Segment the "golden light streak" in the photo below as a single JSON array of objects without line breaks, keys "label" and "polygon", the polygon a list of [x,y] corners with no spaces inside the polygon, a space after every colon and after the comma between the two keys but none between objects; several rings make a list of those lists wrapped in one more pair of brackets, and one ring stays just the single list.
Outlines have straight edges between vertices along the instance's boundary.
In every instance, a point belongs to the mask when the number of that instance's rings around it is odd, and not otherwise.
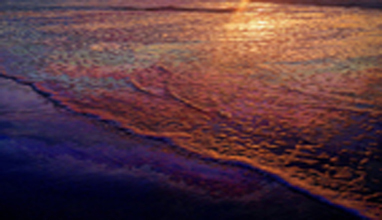
[{"label": "golden light streak", "polygon": [[240,12],[244,10],[247,6],[249,2],[249,0],[241,0],[241,3],[240,1],[238,8],[237,6],[237,11]]},{"label": "golden light streak", "polygon": [[219,39],[224,39],[224,41],[243,41],[241,42],[256,40],[262,40],[269,37],[270,33],[268,32],[274,27],[275,23],[267,16],[260,14],[264,7],[268,7],[263,5],[259,5],[258,12],[246,12],[246,10],[251,3],[250,0],[241,0],[238,4],[235,12],[231,16],[228,21],[224,26],[224,36]]}]

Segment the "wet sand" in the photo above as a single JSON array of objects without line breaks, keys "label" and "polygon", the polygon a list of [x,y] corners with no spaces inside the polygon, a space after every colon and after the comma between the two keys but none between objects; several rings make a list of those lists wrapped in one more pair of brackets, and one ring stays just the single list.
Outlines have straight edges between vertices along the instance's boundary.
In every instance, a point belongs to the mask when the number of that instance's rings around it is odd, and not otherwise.
[{"label": "wet sand", "polygon": [[184,155],[166,150],[171,148],[165,140],[149,139],[126,133],[102,122],[71,113],[56,106],[47,99],[39,95],[28,86],[19,84],[9,79],[1,78],[0,83],[0,107],[0,158],[2,168],[0,172],[0,213],[8,219],[165,219],[353,219],[361,219],[355,212],[334,206],[319,198],[292,187],[268,174],[242,164],[228,163],[199,158],[194,155]]},{"label": "wet sand", "polygon": [[[380,11],[363,8],[334,7],[252,3],[243,0],[240,4],[211,3],[188,1],[180,6],[168,7],[160,4],[176,1],[158,1],[158,5],[151,5],[149,0],[128,6],[113,1],[106,4],[94,0],[80,4],[66,0],[47,5],[44,1],[11,4],[0,8],[3,28],[0,32],[0,63],[4,66],[3,76],[28,85],[22,90],[9,88],[2,92],[4,114],[1,129],[5,155],[3,161],[20,161],[7,163],[17,180],[25,170],[41,175],[35,181],[50,182],[42,187],[49,193],[62,190],[59,182],[69,183],[82,182],[91,189],[89,174],[109,183],[119,178],[153,183],[153,187],[159,185],[174,192],[193,196],[200,205],[180,205],[179,211],[185,209],[203,218],[211,212],[217,214],[226,210],[217,208],[221,202],[228,202],[234,216],[248,215],[278,219],[287,213],[305,219],[307,214],[322,217],[318,211],[332,208],[316,208],[316,201],[352,208],[371,218],[378,219],[381,215],[381,165],[382,65],[382,15]],[[169,214],[164,207],[172,204],[166,203],[158,209]],[[134,186],[135,192],[148,191]],[[16,183],[5,176],[4,182]],[[33,94],[38,94],[45,98],[38,100]],[[311,199],[313,205],[302,205]],[[30,87],[33,92],[21,92]],[[231,6],[240,7],[232,11]]]}]

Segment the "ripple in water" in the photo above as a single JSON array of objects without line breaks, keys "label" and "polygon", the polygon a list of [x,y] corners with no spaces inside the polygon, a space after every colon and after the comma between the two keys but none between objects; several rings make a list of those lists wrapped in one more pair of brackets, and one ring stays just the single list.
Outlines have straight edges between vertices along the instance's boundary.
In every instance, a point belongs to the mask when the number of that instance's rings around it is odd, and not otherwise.
[{"label": "ripple in water", "polygon": [[382,201],[381,175],[382,111],[382,15],[380,11],[306,6],[282,6],[274,4],[248,4],[246,9],[235,13],[169,12],[87,10],[24,11],[2,12],[2,24],[4,28],[0,30],[0,41],[4,71],[8,75],[34,84],[39,89],[72,110],[116,122],[120,126],[141,135],[168,138],[180,148],[210,157],[244,162],[277,175],[294,185],[326,198],[336,203],[355,209],[372,218],[381,217]]}]

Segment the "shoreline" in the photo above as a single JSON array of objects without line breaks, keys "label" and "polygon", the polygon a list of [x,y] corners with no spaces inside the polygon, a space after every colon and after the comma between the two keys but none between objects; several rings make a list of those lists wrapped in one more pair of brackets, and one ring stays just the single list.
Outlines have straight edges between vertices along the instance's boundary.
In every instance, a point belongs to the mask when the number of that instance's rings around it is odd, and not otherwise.
[{"label": "shoreline", "polygon": [[[38,194],[43,192],[54,196],[45,200],[53,203],[68,190],[70,195],[68,199],[75,203],[79,200],[78,194],[86,195],[86,201],[91,197],[101,197],[115,204],[115,196],[129,202],[128,208],[134,207],[135,214],[145,218],[145,214],[136,214],[143,210],[147,211],[144,205],[151,202],[146,199],[147,195],[153,198],[169,198],[166,194],[174,195],[181,200],[183,205],[175,209],[167,210],[174,202],[154,203],[148,211],[159,210],[164,214],[179,213],[177,209],[182,210],[192,210],[189,219],[203,219],[213,215],[219,216],[224,213],[243,219],[241,214],[234,207],[252,218],[269,219],[278,219],[282,216],[295,219],[354,218],[363,219],[363,215],[377,220],[379,216],[379,196],[380,188],[378,184],[380,175],[378,173],[380,153],[377,148],[381,140],[378,135],[381,128],[377,114],[368,115],[369,110],[378,104],[378,77],[373,77],[373,74],[379,74],[378,70],[367,72],[366,77],[353,77],[357,81],[351,82],[352,76],[332,77],[329,73],[296,81],[297,88],[296,92],[308,91],[312,84],[312,93],[307,93],[301,100],[306,100],[307,108],[302,110],[298,108],[289,107],[293,117],[300,123],[295,126],[305,128],[304,123],[314,125],[302,130],[296,129],[292,126],[290,131],[288,126],[281,126],[287,130],[278,138],[278,132],[274,132],[275,136],[265,136],[265,145],[260,142],[264,138],[260,138],[263,134],[267,135],[268,130],[277,131],[278,126],[267,124],[268,113],[260,110],[257,115],[258,103],[256,96],[246,96],[252,91],[250,86],[246,87],[241,97],[242,101],[254,99],[247,111],[244,106],[235,108],[242,105],[239,101],[227,105],[228,109],[238,113],[229,126],[234,132],[222,130],[216,133],[212,132],[205,136],[197,135],[214,131],[215,127],[208,127],[207,132],[199,127],[186,130],[182,130],[182,125],[197,125],[192,121],[197,121],[210,123],[209,119],[188,116],[199,115],[185,110],[176,104],[165,107],[166,103],[153,98],[149,95],[167,94],[168,86],[159,79],[157,84],[143,83],[148,89],[132,80],[121,80],[121,77],[126,77],[123,71],[131,70],[133,63],[142,64],[146,68],[145,54],[162,42],[161,31],[157,30],[158,22],[149,22],[150,28],[137,28],[137,33],[147,34],[147,41],[136,38],[128,39],[124,37],[131,32],[119,33],[123,28],[113,24],[118,21],[117,15],[114,20],[113,14],[125,14],[128,21],[130,12],[108,12],[104,14],[96,11],[100,8],[90,6],[89,18],[110,18],[106,26],[111,30],[118,30],[117,34],[109,38],[109,29],[103,32],[103,21],[95,22],[95,26],[100,25],[95,31],[94,35],[86,36],[86,28],[80,26],[79,30],[83,30],[83,34],[77,35],[76,25],[90,20],[81,17],[87,9],[78,7],[80,11],[70,15],[67,19],[80,18],[68,26],[68,31],[60,32],[61,27],[64,23],[56,22],[56,11],[59,15],[61,9],[77,10],[75,7],[61,5],[57,8],[52,8],[53,18],[39,20],[41,10],[36,12],[36,27],[43,28],[37,31],[27,28],[29,19],[35,17],[27,12],[10,12],[9,17],[5,11],[5,17],[11,22],[14,15],[20,16],[20,20],[15,23],[9,23],[10,27],[18,27],[12,33],[27,33],[15,38],[16,42],[27,42],[24,44],[15,43],[15,48],[4,43],[4,51],[0,61],[4,64],[3,77],[11,79],[1,85],[5,88],[0,88],[2,96],[0,99],[3,110],[0,116],[0,142],[3,146],[0,150],[0,156],[5,168],[3,172],[3,179],[0,183],[4,190],[0,195],[6,195],[1,203],[7,204],[6,200],[13,200],[13,207],[17,207],[17,201],[25,201],[29,204],[35,203],[32,199],[23,195],[17,188],[22,188],[37,201],[36,205],[47,203],[40,200]],[[347,36],[339,26],[345,21],[353,21],[352,17],[367,22],[365,12],[380,13],[376,11],[355,9],[320,7],[265,4],[271,6],[267,8],[275,11],[274,20],[271,11],[270,16],[264,14],[269,21],[277,20],[277,18],[289,20],[288,15],[294,16],[294,11],[289,11],[288,8],[317,15],[324,15],[330,21],[331,12],[323,13],[327,10],[342,11],[348,16],[335,16],[338,20],[334,28],[339,31],[329,32],[334,34],[329,40]],[[215,103],[205,103],[203,98],[199,98],[192,91],[200,88],[201,95],[215,92],[211,89],[206,89],[216,78],[205,78],[209,83],[192,86],[184,89],[177,87],[180,94],[185,93],[178,97],[177,93],[171,94],[181,103],[189,104],[183,100],[193,100],[197,103],[207,104],[206,112],[210,111],[207,105]],[[108,57],[109,51],[104,49],[109,45],[101,43],[109,40],[147,43],[148,46],[141,47],[142,51],[134,53],[130,44],[109,44],[111,50],[118,49],[122,45],[128,46],[116,52],[124,52],[120,55]],[[264,132],[260,130],[242,130],[236,122],[241,122],[240,116],[248,113],[249,116],[256,113],[256,120],[244,128],[264,128]],[[176,7],[149,8],[162,12],[148,13],[155,18],[162,18],[170,10],[177,11]],[[312,40],[309,36],[311,24],[324,23],[318,19],[311,22],[304,22],[304,15],[297,17],[305,26],[307,32],[303,39]],[[310,111],[311,97],[317,97],[317,107],[322,107],[328,111],[322,110],[316,112],[324,112],[322,121],[315,111]],[[324,92],[316,94],[314,88],[317,84],[321,88],[339,87],[331,92],[340,94],[332,97]],[[322,94],[334,100],[344,100],[343,108],[336,108],[336,101],[330,102],[326,105],[321,105],[324,98],[318,98]],[[158,57],[165,56],[171,48],[165,45],[165,51],[154,51],[154,56],[149,56],[148,63],[152,62]],[[314,73],[315,66],[300,66],[307,62],[298,62],[296,68],[301,74],[305,71]],[[82,45],[71,49],[57,50],[52,41],[64,44]],[[226,35],[229,45],[222,43],[217,45],[239,53],[230,38]],[[170,18],[180,18],[187,15],[182,12],[193,11],[186,8],[179,7],[180,13],[171,13]],[[283,97],[280,92],[265,89],[263,93],[259,93],[257,97],[272,95]],[[240,88],[245,81],[238,80],[231,84],[220,83],[217,89],[223,88],[227,85]],[[232,64],[227,72],[236,71],[236,64],[237,56],[226,56]],[[369,92],[373,92],[374,102],[362,102],[361,96]],[[44,28],[46,23],[53,25],[58,31],[47,35]],[[369,65],[380,67],[371,57],[361,62],[360,66]],[[225,100],[225,96],[233,98],[236,92],[234,88],[227,93],[220,93],[220,100]],[[301,102],[294,102],[291,96],[295,92],[285,96],[287,105],[296,106]],[[166,21],[163,25],[175,27],[173,37],[183,36],[177,27]],[[194,51],[207,52],[211,50],[207,40],[205,46],[196,47]],[[261,11],[257,12],[256,8],[263,4],[249,4],[248,11],[254,10],[255,14],[263,15]],[[139,13],[130,18],[146,21],[146,13]],[[202,74],[190,73],[190,78],[179,78],[179,82],[183,83]],[[126,58],[114,63],[109,70],[107,63],[115,58],[122,56]],[[232,29],[238,31],[240,36],[246,37],[241,40],[243,44],[249,39],[244,30]],[[101,50],[96,52],[106,56],[102,59],[94,58],[91,52],[94,49]],[[365,51],[370,50],[378,54],[380,52],[364,45],[374,42],[366,40],[362,45]],[[55,39],[57,33],[63,33],[74,38],[62,39]],[[124,191],[135,194],[134,198],[137,202],[137,206],[131,205],[134,201],[128,194],[118,195]],[[190,141],[174,138],[176,135],[193,136]],[[141,82],[156,80],[161,75],[156,73]],[[86,44],[92,36],[96,37],[100,44]],[[196,7],[196,12],[206,12],[204,8],[205,4],[200,3],[201,7]],[[269,97],[262,100],[266,103],[282,99]],[[272,50],[261,52],[273,62],[271,58]],[[119,89],[132,87],[135,95],[129,96],[129,90],[119,90]],[[35,43],[33,37],[46,46],[34,47]],[[221,81],[236,80],[236,77],[221,77]],[[359,103],[369,104],[351,108],[350,103]],[[96,68],[82,66],[81,62],[94,64]],[[254,75],[263,76],[262,72],[256,73],[254,66],[249,65],[246,69],[254,68]],[[162,119],[178,122],[173,124],[160,123]],[[275,64],[276,69],[283,66],[284,57],[280,57],[281,64]],[[223,135],[221,139],[227,140],[227,146],[215,138]],[[49,51],[61,51],[55,56],[49,57]],[[300,33],[299,29],[291,28],[289,34]],[[359,34],[356,29],[348,27],[349,33]],[[229,18],[231,14],[219,14],[218,18]],[[181,19],[181,24],[193,24],[194,18],[187,22]],[[175,54],[181,54],[181,45],[177,45]],[[251,64],[250,60],[245,59],[237,64]],[[142,89],[143,93],[149,91],[143,96],[139,91],[136,95],[134,89]],[[328,119],[336,119],[335,115],[339,116],[338,122],[331,123]],[[209,14],[200,13],[201,18],[209,19]],[[223,19],[213,19],[214,24],[219,25]],[[79,205],[89,207],[87,213],[91,209],[87,201]],[[319,61],[317,65],[326,63],[327,56],[323,56],[323,62]],[[117,191],[109,185],[122,185]],[[218,207],[222,203],[227,204],[227,210]],[[122,6],[112,10],[131,10]],[[140,130],[138,125],[147,125],[147,129]],[[315,13],[311,12],[311,7],[323,12]],[[320,136],[320,129],[330,128]],[[323,136],[329,139],[318,139],[316,147],[316,137]],[[170,133],[158,133],[166,130],[168,124]],[[125,206],[124,202],[119,202],[116,206],[120,207]],[[275,27],[270,29],[276,32],[283,30]],[[345,64],[352,66],[353,60],[348,60]],[[200,66],[208,65],[215,62],[211,60]],[[53,59],[52,66],[44,62]],[[220,114],[220,109],[225,109],[225,104],[216,110]],[[285,136],[287,143],[277,142],[279,138],[281,142]],[[288,12],[279,17],[277,12],[284,12]],[[379,30],[375,24],[370,30]],[[133,57],[139,57],[143,54],[142,58],[134,61]],[[78,95],[71,96],[74,91],[79,91]],[[106,34],[98,37],[97,31]],[[328,25],[324,25],[318,30],[324,30]],[[322,39],[327,39],[325,34],[320,34]],[[301,51],[292,46],[291,51]],[[331,132],[336,134],[331,142]],[[270,71],[281,76],[282,72]],[[285,88],[293,88],[294,82]],[[13,198],[12,192],[16,192],[17,198]],[[40,206],[40,211],[47,212],[48,211]],[[187,96],[188,88],[193,95]],[[298,116],[308,113],[300,120]],[[379,17],[370,16],[370,21]],[[370,89],[368,82],[376,88]],[[276,118],[270,122],[281,122]],[[326,118],[325,113],[334,115]],[[191,36],[196,35],[195,31],[191,31]],[[341,47],[334,52],[342,52]],[[215,70],[227,71],[219,67]],[[124,70],[114,72],[114,68]],[[149,183],[149,187],[139,187]],[[139,27],[132,23],[131,28]],[[163,114],[167,109],[174,110]],[[195,30],[199,29],[201,23],[197,25]],[[214,53],[208,57],[222,54]],[[158,112],[163,118],[155,116]],[[105,205],[103,201],[99,200],[98,203]],[[158,32],[158,36],[149,34]],[[61,62],[65,65],[53,65]],[[349,95],[346,91],[355,91]],[[351,97],[359,95],[361,99]],[[148,188],[155,188],[152,193]],[[72,62],[80,64],[71,66]],[[147,76],[144,74],[135,74],[139,76]],[[194,145],[192,141],[201,142]],[[296,74],[289,73],[291,78]],[[235,140],[239,140],[237,148]],[[307,146],[299,146],[300,142]],[[260,79],[261,83],[268,80]],[[275,87],[283,88],[282,84]],[[40,8],[44,10],[51,10],[48,8]],[[3,42],[9,42],[5,37]],[[179,39],[173,42],[183,42]],[[268,77],[268,71],[263,75]],[[285,115],[280,110],[280,116]],[[316,50],[312,49],[307,55]],[[29,34],[28,30],[36,34]],[[334,66],[341,65],[334,62]],[[263,127],[262,120],[266,120]],[[325,122],[331,124],[326,127]],[[222,122],[231,122],[224,119]],[[247,57],[246,52],[242,57]],[[126,217],[128,212],[123,212]],[[356,16],[356,12],[362,15]],[[314,15],[308,17],[314,19]],[[192,55],[186,55],[187,59]],[[268,109],[272,110],[276,105]],[[357,111],[353,115],[353,109]],[[223,110],[222,116],[226,116]],[[181,117],[187,116],[187,120]],[[234,139],[235,135],[240,139]],[[20,210],[26,210],[23,206]],[[270,112],[269,116],[275,115]],[[100,188],[102,193],[97,192]],[[355,52],[359,50],[354,47]],[[183,63],[182,59],[177,61]],[[194,201],[189,203],[188,199]],[[317,47],[318,52],[322,51]],[[328,213],[321,213],[323,210]],[[289,64],[285,64],[287,69]],[[343,94],[341,86],[345,92]],[[356,91],[361,88],[361,92]],[[145,100],[140,103],[140,99]],[[289,120],[292,125],[293,120]],[[260,135],[257,140],[256,135]],[[21,178],[24,182],[19,182]],[[88,188],[93,189],[88,192]],[[40,187],[39,182],[43,183]],[[276,39],[285,39],[281,37]],[[119,93],[124,91],[128,93]],[[197,109],[201,108],[195,105]],[[125,26],[125,22],[121,22]],[[232,39],[236,39],[234,35]],[[284,109],[288,112],[288,108]],[[279,112],[275,110],[275,114]],[[336,130],[334,126],[338,126]]]},{"label": "shoreline", "polygon": [[[148,140],[146,144],[142,141],[142,137],[133,137],[134,141],[127,140],[124,133],[118,141],[112,131],[116,128],[101,128],[96,126],[106,124],[101,122],[85,123],[93,119],[83,119],[66,112],[55,109],[51,102],[46,103],[46,97],[38,96],[35,92],[30,90],[30,85],[21,85],[11,79],[1,79],[0,84],[4,88],[4,81],[9,82],[6,87],[10,90],[17,95],[10,102],[23,102],[28,97],[27,101],[36,105],[50,105],[51,107],[45,106],[41,115],[48,113],[48,119],[40,118],[31,119],[26,116],[19,115],[17,120],[25,125],[30,123],[40,131],[42,126],[45,132],[59,128],[62,131],[56,131],[51,134],[38,132],[34,134],[23,135],[7,135],[5,131],[2,139],[13,142],[16,149],[6,148],[10,151],[18,151],[23,155],[27,155],[32,164],[37,163],[48,171],[41,172],[34,170],[29,167],[25,170],[21,169],[21,173],[27,173],[31,175],[43,176],[42,180],[52,178],[65,179],[72,176],[77,176],[85,185],[89,183],[86,176],[91,173],[94,178],[99,178],[101,182],[118,180],[125,184],[128,179],[140,182],[149,182],[156,187],[168,189],[176,194],[181,194],[185,197],[192,195],[213,207],[220,203],[233,203],[250,213],[254,207],[264,206],[267,202],[270,209],[275,209],[280,201],[270,201],[275,197],[282,196],[281,201],[284,205],[281,212],[294,212],[295,219],[304,219],[304,214],[320,217],[345,217],[349,219],[363,219],[356,211],[323,200],[302,190],[277,180],[270,174],[258,172],[249,165],[239,164],[232,161],[220,162],[213,159],[209,162],[202,161],[192,156],[188,158],[176,155],[171,152],[161,152],[166,148],[161,140]],[[304,213],[297,213],[302,207],[291,205],[297,201],[304,207],[311,207]],[[257,215],[269,216],[267,211],[254,209]],[[29,95],[22,95],[24,99],[17,100],[20,91]],[[98,142],[107,140],[107,144],[115,146],[103,146]],[[13,124],[12,119],[4,123],[4,118],[0,117],[3,124]],[[158,141],[162,149],[152,151],[152,145],[158,149]],[[95,140],[89,136],[100,132]],[[211,188],[207,185],[212,183],[220,185]],[[320,216],[320,211],[324,208],[327,213]],[[250,191],[240,192],[241,187]],[[15,181],[15,176],[12,176],[9,182]],[[78,173],[78,167],[85,170]],[[221,210],[215,212],[211,209],[212,213],[218,214]],[[267,189],[268,193],[264,194],[263,189]],[[75,133],[79,137],[71,138]],[[233,192],[232,196],[228,195],[229,191]],[[69,139],[77,139],[78,143]],[[246,204],[256,203],[247,207]],[[74,129],[68,132],[68,127]],[[126,148],[126,143],[132,145]],[[3,151],[0,157],[4,157]],[[58,187],[57,191],[63,191]],[[52,125],[54,129],[48,128]],[[75,189],[82,191],[86,189]],[[13,128],[17,132],[17,128]]]}]

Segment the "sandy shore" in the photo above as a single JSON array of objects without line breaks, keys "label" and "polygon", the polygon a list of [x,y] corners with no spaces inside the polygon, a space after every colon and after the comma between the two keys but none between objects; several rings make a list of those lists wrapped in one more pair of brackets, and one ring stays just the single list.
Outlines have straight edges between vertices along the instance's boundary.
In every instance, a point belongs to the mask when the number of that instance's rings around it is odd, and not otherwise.
[{"label": "sandy shore", "polygon": [[170,146],[162,140],[151,140],[124,133],[103,123],[67,112],[57,107],[27,86],[18,84],[8,79],[0,79],[0,158],[2,170],[0,172],[0,214],[12,217],[7,219],[104,219],[112,217],[116,219],[152,219],[298,219],[359,219],[350,212],[293,189],[267,175],[234,164],[226,165],[196,158],[191,155],[179,155],[170,151]]}]

